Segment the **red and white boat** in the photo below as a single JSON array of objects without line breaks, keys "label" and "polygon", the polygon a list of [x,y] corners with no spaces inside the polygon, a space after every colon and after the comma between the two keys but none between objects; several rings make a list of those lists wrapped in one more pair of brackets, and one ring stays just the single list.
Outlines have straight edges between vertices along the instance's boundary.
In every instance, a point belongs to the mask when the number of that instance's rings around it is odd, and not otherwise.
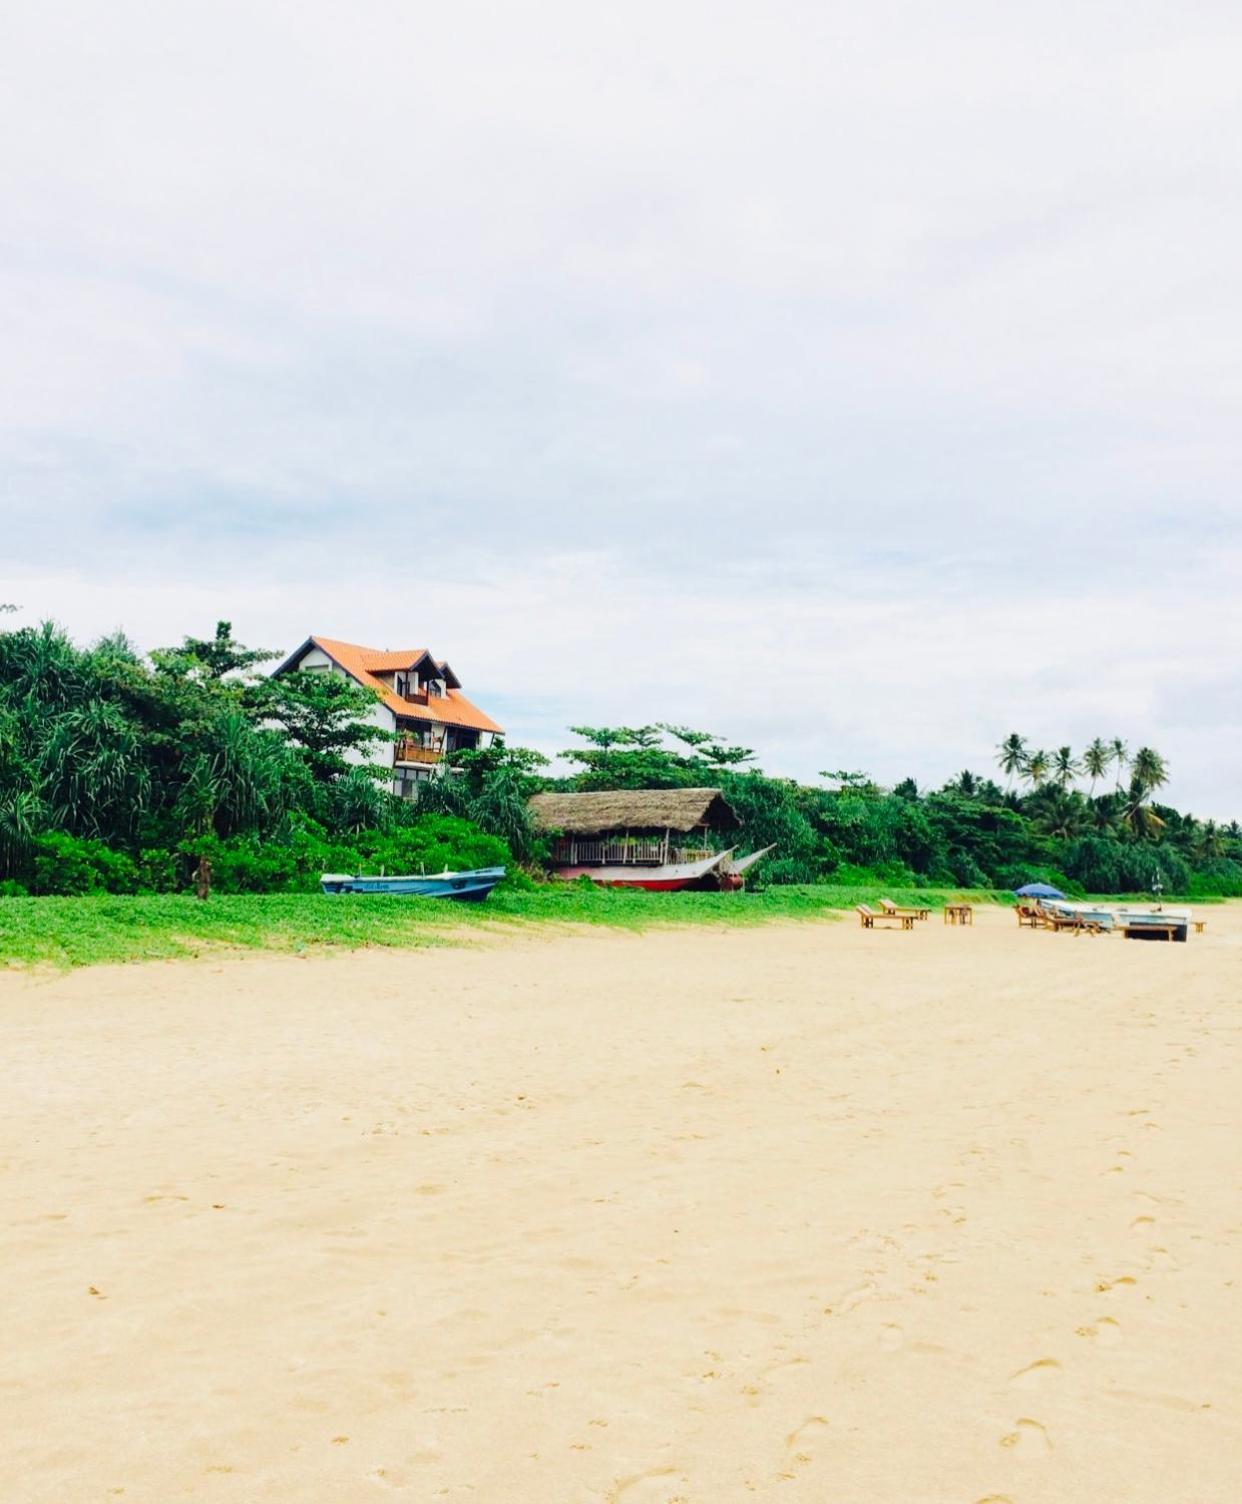
[{"label": "red and white boat", "polygon": [[554,872],[555,877],[568,880],[587,877],[596,884],[656,891],[674,891],[700,884],[717,872],[731,855],[731,851],[710,854],[700,859],[688,862],[641,866],[632,865],[574,866],[557,867]]}]

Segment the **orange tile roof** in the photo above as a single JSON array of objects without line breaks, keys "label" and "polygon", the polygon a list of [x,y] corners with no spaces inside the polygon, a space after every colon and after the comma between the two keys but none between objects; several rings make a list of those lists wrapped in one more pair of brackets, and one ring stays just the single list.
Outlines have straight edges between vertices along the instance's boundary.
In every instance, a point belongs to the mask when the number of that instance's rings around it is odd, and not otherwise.
[{"label": "orange tile roof", "polygon": [[432,699],[426,706],[409,703],[374,675],[408,668],[425,655],[426,649],[385,652],[312,634],[310,640],[365,687],[376,691],[387,708],[398,717],[446,724],[503,734],[503,729],[457,690],[449,688],[444,696]]},{"label": "orange tile roof", "polygon": [[409,668],[428,654],[425,649],[378,652],[370,650],[360,649],[368,669],[371,673],[401,671]]}]

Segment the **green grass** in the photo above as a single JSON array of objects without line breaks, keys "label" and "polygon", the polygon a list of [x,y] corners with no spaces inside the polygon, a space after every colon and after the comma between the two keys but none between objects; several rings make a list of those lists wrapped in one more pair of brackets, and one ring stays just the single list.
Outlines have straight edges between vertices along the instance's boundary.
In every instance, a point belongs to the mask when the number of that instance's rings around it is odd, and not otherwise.
[{"label": "green grass", "polygon": [[470,930],[536,924],[601,925],[639,931],[659,926],[695,924],[747,925],[774,921],[813,920],[884,896],[898,903],[939,907],[950,898],[979,903],[1008,901],[1002,894],[819,885],[775,887],[755,893],[647,893],[600,889],[577,883],[543,885],[529,890],[502,886],[481,906],[393,897],[326,897],[320,894],[214,895],[205,903],[188,896],[0,898],[0,964],[74,966],[192,956],[222,948],[301,952],[318,949],[375,946],[413,948],[458,943]]}]

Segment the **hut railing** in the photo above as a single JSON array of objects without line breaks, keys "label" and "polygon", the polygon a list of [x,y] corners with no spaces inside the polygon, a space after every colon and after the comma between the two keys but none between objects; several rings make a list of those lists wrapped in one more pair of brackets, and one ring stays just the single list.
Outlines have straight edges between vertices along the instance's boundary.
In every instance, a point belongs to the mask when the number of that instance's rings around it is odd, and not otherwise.
[{"label": "hut railing", "polygon": [[568,865],[661,865],[668,859],[668,849],[663,839],[647,840],[616,840],[564,837],[553,843],[552,861]]}]

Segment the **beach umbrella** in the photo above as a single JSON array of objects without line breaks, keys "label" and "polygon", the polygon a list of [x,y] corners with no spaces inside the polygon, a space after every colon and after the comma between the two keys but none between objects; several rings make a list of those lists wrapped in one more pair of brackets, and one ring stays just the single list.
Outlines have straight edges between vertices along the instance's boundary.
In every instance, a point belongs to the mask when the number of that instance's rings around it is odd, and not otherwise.
[{"label": "beach umbrella", "polygon": [[1037,882],[1028,884],[1015,890],[1015,896],[1060,899],[1064,899],[1065,895],[1060,891],[1047,884]]}]

